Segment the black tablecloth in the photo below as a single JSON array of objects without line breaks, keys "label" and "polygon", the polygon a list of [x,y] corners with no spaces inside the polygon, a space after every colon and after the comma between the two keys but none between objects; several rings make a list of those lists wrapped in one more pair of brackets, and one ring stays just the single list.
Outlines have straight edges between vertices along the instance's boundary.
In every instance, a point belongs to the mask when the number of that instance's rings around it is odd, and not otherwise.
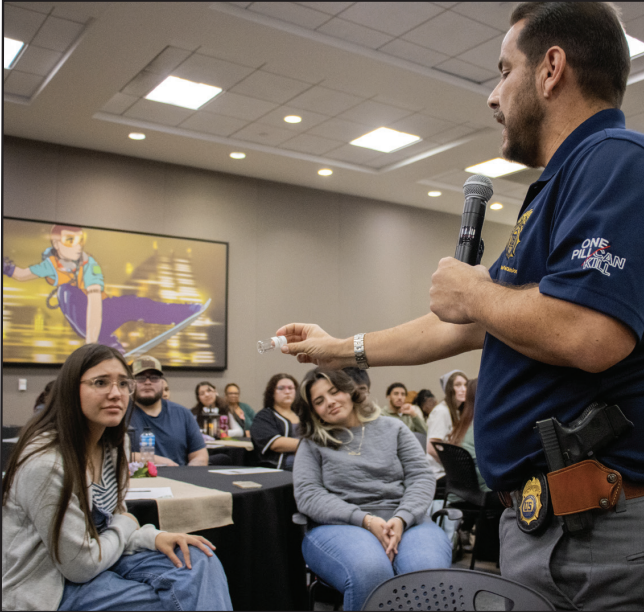
[{"label": "black tablecloth", "polygon": [[223,447],[209,448],[208,449],[209,456],[219,454],[223,454],[229,457],[231,461],[231,465],[240,466],[251,466],[253,463],[252,459],[253,453],[241,447],[229,447],[221,446]]},{"label": "black tablecloth", "polygon": [[[307,607],[304,564],[301,554],[301,536],[291,518],[296,509],[293,497],[292,476],[290,472],[230,476],[210,473],[211,467],[159,467],[159,476],[233,493],[233,525],[198,532],[214,544],[227,576],[234,610],[301,610]],[[128,508],[142,523],[158,524],[158,514],[156,502],[152,500],[128,501]],[[263,484],[261,489],[240,489],[231,483],[238,480],[249,480]]]}]

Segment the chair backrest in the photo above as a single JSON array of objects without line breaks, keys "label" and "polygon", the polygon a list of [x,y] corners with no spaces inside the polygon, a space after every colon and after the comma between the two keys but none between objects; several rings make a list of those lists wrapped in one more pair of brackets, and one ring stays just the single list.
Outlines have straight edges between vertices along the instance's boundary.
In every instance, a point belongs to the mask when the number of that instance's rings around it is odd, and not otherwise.
[{"label": "chair backrest", "polygon": [[[384,582],[373,590],[363,605],[362,610],[390,611],[409,610],[475,610],[488,599],[479,594],[490,594],[505,598],[505,610],[531,610],[538,611],[555,610],[554,606],[540,594],[532,589],[513,581],[494,575],[471,570],[455,569],[437,569],[420,571],[396,576]],[[491,609],[484,604],[485,609]]]},{"label": "chair backrest", "polygon": [[442,442],[432,442],[446,472],[446,493],[454,493],[466,501],[478,505],[485,505],[485,492],[481,491],[478,482],[474,460],[468,451],[459,446]]}]

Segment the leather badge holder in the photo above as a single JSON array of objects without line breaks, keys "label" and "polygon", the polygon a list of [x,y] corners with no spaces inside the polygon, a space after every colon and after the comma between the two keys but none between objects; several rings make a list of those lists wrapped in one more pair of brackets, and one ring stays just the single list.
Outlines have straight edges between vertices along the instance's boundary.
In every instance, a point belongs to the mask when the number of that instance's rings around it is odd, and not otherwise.
[{"label": "leather badge holder", "polygon": [[534,534],[542,530],[549,524],[552,514],[552,510],[549,497],[548,482],[545,475],[540,472],[535,472],[532,476],[525,480],[521,487],[517,492],[518,501],[518,506],[516,514],[518,526],[524,533]]}]

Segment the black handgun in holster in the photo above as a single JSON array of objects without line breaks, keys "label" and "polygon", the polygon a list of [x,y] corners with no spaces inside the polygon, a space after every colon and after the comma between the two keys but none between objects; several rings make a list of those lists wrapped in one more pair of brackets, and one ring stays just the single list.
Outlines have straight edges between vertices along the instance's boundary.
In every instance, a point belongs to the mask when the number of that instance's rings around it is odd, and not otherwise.
[{"label": "black handgun in holster", "polygon": [[[595,402],[586,408],[579,418],[567,425],[563,425],[554,417],[536,422],[536,428],[540,435],[549,471],[548,479],[551,483],[552,472],[557,472],[575,464],[595,459],[595,452],[602,448],[633,427],[633,423],[627,419],[617,405],[610,406],[602,402]],[[592,527],[590,511],[563,515],[564,531],[572,535],[581,533]],[[621,475],[595,461],[599,469],[603,469],[607,474],[606,478],[609,484],[618,484],[621,489]],[[553,498],[553,506],[557,515],[556,507],[557,500]]]}]

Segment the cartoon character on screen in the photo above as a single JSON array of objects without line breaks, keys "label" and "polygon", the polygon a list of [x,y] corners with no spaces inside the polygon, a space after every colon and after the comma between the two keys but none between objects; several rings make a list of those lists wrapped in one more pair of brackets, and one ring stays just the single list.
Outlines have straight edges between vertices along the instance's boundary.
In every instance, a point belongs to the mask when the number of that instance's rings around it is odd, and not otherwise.
[{"label": "cartoon character on screen", "polygon": [[[103,273],[99,263],[84,250],[86,235],[82,228],[68,225],[53,225],[50,234],[51,246],[42,253],[42,262],[25,268],[18,267],[8,258],[3,258],[3,273],[19,282],[43,278],[54,287],[45,302],[50,309],[59,308],[75,332],[89,343],[97,342],[115,348],[125,354],[125,349],[113,334],[120,326],[129,321],[140,321],[166,325],[175,324],[155,345],[177,332],[198,317],[208,305],[167,303],[131,295],[110,297],[104,292],[105,284]],[[146,350],[152,347],[146,343]]]}]

